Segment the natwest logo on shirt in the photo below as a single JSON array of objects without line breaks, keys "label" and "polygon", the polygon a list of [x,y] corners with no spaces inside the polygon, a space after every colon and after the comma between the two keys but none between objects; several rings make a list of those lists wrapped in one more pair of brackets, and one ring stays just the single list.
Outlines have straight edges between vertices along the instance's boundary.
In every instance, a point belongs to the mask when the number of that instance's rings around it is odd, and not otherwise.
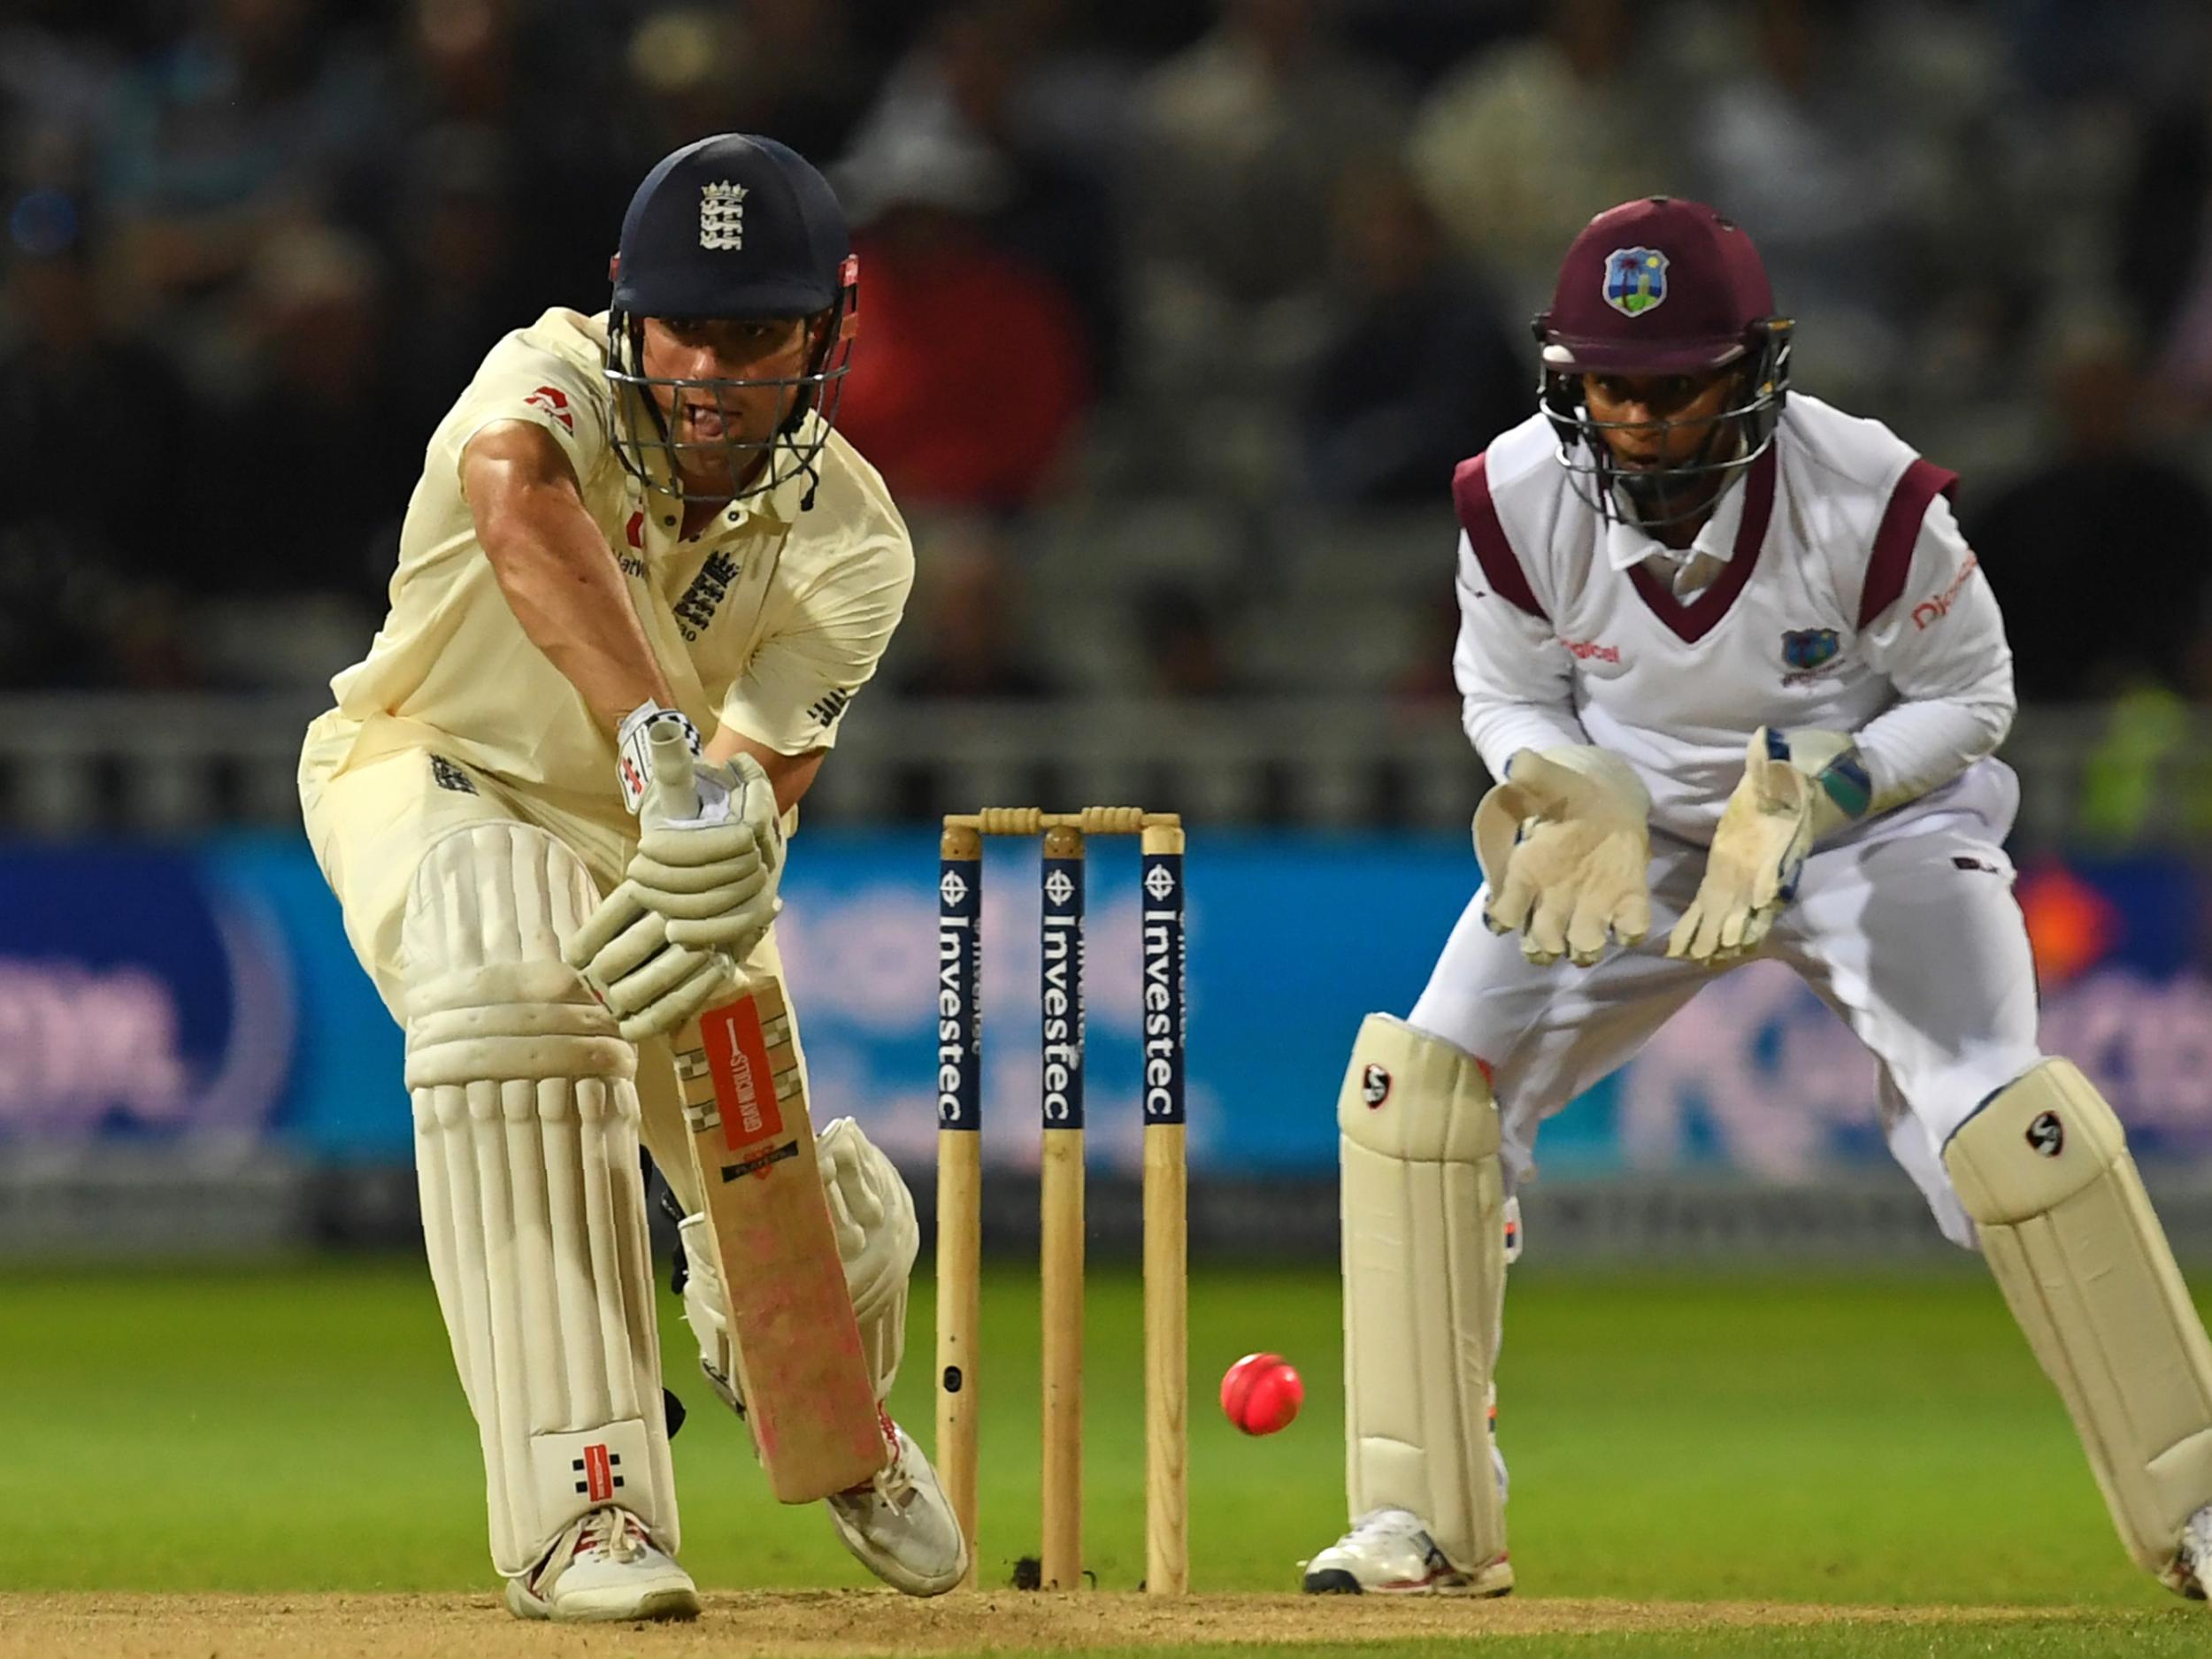
[{"label": "natwest logo on shirt", "polygon": [[1591,641],[1578,641],[1567,639],[1563,636],[1557,641],[1578,661],[1595,661],[1617,665],[1623,661],[1618,647]]}]

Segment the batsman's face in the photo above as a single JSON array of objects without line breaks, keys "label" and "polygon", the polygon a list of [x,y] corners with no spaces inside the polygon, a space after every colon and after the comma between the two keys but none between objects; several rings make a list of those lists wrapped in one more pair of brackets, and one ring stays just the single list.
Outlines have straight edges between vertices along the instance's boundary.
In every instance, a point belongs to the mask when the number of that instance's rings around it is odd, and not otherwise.
[{"label": "batsman's face", "polygon": [[749,480],[733,476],[733,465],[750,473],[766,456],[765,445],[787,420],[803,388],[794,382],[807,369],[812,334],[806,319],[646,319],[643,322],[641,373],[656,381],[738,382],[720,385],[651,385],[650,392],[679,449],[680,469],[687,485],[698,489],[734,488]]}]

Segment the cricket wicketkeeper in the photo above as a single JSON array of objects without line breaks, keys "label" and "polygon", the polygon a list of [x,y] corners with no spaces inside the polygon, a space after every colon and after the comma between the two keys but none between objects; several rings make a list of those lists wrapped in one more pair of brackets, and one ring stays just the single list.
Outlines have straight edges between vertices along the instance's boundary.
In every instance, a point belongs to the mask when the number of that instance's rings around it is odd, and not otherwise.
[{"label": "cricket wicketkeeper", "polygon": [[1847,1023],[1880,1064],[1885,1138],[1951,1240],[1979,1250],[2074,1421],[2124,1547],[2145,1571],[2192,1597],[2212,1585],[2212,1353],[2109,1107],[2076,1067],[2039,1049],[2034,968],[2004,843],[2019,799],[2014,773],[1993,756],[2015,710],[2010,657],[1995,596],[1947,503],[1955,480],[1886,429],[1790,388],[1791,332],[1746,230],[1698,203],[1654,196],[1600,214],[1567,250],[1550,309],[1535,320],[1542,362],[1538,410],[1457,469],[1458,681],[1467,733],[1498,782],[1473,826],[1484,879],[1407,1018],[1371,1015],[1359,1034],[1340,1094],[1350,1532],[1306,1565],[1309,1591],[1503,1593],[1512,1583],[1490,1410],[1507,1263],[1520,1246],[1514,1202],[1543,1120],[1624,1063],[1715,973],[1758,956],[1787,964]]}]

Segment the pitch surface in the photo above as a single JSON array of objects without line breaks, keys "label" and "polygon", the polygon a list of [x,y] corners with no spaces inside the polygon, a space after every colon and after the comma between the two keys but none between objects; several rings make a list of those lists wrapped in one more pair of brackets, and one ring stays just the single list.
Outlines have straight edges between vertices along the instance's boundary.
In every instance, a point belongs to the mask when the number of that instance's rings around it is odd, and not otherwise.
[{"label": "pitch surface", "polygon": [[[687,1561],[710,1595],[707,1618],[689,1629],[626,1632],[624,1650],[688,1654],[1111,1650],[1232,1643],[1362,1644],[1361,1651],[1440,1651],[1479,1633],[1500,1655],[2195,1652],[2212,1630],[2135,1572],[2118,1549],[2064,1417],[1989,1286],[1965,1263],[1939,1277],[1594,1277],[1531,1267],[1514,1284],[1501,1391],[1519,1594],[1504,1603],[1417,1605],[1279,1596],[1342,1523],[1336,1290],[1325,1271],[1207,1272],[1192,1287],[1194,1601],[988,1594],[924,1607],[872,1592],[819,1517],[770,1502],[736,1425],[685,1379],[688,1344],[671,1303],[664,1345],[694,1417],[676,1443]],[[593,1637],[517,1626],[494,1609],[483,1546],[480,1471],[424,1271],[408,1261],[218,1271],[20,1270],[0,1287],[0,1376],[16,1490],[30,1500],[0,1573],[0,1655],[336,1652],[581,1654]],[[1141,1571],[1141,1376],[1136,1282],[1118,1273],[1094,1278],[1089,1327],[1087,1556],[1103,1591],[1133,1590]],[[983,1581],[1001,1586],[1036,1541],[1037,1426],[1034,1279],[999,1270],[986,1286]],[[1310,1393],[1300,1422],[1263,1440],[1240,1436],[1210,1403],[1221,1369],[1263,1347],[1301,1364]],[[908,1366],[895,1406],[927,1439],[927,1287],[916,1296]]]}]

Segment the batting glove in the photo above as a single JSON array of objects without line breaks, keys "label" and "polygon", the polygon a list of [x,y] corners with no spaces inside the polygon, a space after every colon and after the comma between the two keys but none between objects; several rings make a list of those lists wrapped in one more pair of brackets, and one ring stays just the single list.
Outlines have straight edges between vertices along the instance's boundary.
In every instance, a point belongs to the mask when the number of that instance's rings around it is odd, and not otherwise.
[{"label": "batting glove", "polygon": [[636,797],[641,828],[639,847],[620,885],[604,899],[565,948],[565,955],[634,1041],[666,1032],[743,984],[737,964],[755,948],[781,907],[778,895],[783,849],[772,787],[758,763],[746,755],[722,767],[698,759],[696,730],[674,711],[642,710],[626,720],[618,740],[628,775],[641,751],[647,775]]}]

